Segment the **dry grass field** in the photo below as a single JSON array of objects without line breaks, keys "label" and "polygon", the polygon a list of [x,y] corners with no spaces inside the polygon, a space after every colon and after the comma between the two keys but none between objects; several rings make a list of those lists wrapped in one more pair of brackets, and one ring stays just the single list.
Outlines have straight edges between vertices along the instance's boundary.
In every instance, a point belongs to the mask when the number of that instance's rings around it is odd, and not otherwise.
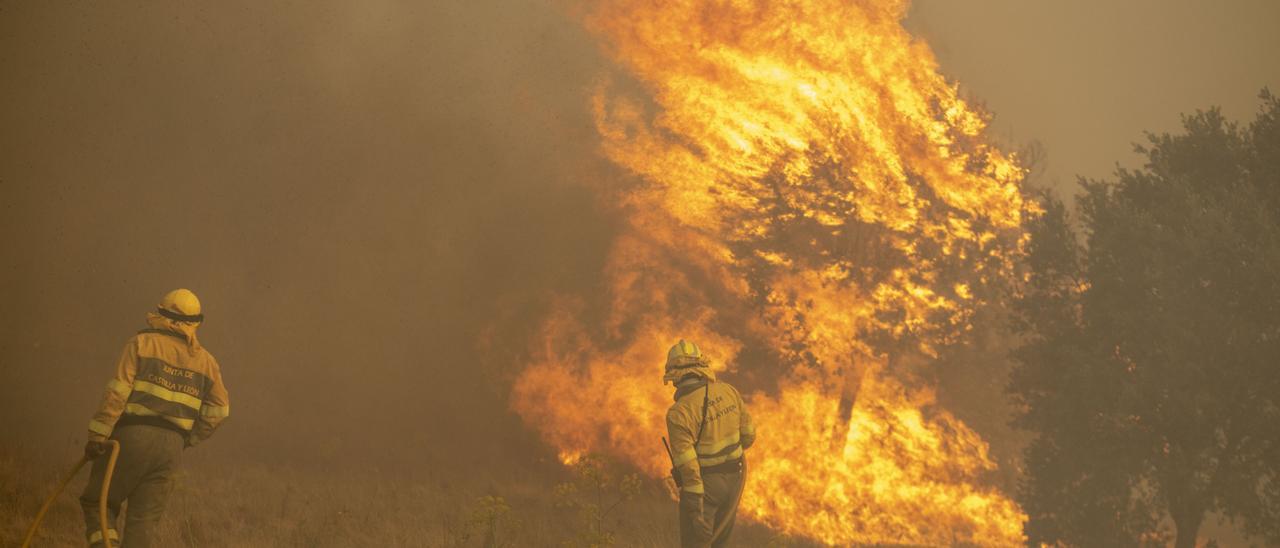
[{"label": "dry grass field", "polygon": [[[617,479],[606,476],[604,485],[567,470],[557,479],[529,470],[486,468],[482,470],[413,470],[406,474],[376,468],[347,470],[305,469],[279,464],[232,464],[201,459],[197,452],[186,461],[162,525],[163,545],[176,547],[353,546],[428,546],[451,547],[583,546],[601,545],[632,546],[676,546],[675,506],[659,481],[641,480],[630,498],[623,499]],[[55,458],[39,458],[0,448],[0,546],[17,546],[40,504],[74,462],[74,452]],[[82,523],[76,499],[88,476],[83,471],[57,500],[33,545],[43,547],[82,546]],[[804,546],[805,542],[779,537],[760,525],[739,522],[734,539],[737,546]],[[600,519],[594,519],[599,508],[618,504]]]}]

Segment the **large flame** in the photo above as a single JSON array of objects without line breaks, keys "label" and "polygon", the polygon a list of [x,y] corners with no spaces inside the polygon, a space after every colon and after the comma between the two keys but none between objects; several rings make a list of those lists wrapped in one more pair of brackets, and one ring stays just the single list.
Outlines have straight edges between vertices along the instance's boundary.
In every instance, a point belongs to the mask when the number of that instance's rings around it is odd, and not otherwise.
[{"label": "large flame", "polygon": [[[1020,224],[1031,209],[1020,194],[1021,167],[982,140],[985,121],[939,73],[930,49],[903,30],[906,1],[836,0],[607,0],[592,3],[585,21],[629,78],[622,84],[600,83],[592,104],[605,155],[637,178],[616,194],[629,223],[610,254],[605,320],[586,326],[589,304],[567,297],[546,323],[539,350],[515,384],[513,406],[568,462],[589,451],[613,455],[659,478],[670,466],[658,443],[672,389],[660,385],[665,350],[679,338],[694,340],[734,379],[756,386],[747,403],[758,424],[759,442],[748,453],[750,476],[742,507],[746,515],[781,531],[835,544],[872,543],[1013,545],[1020,543],[1023,514],[1012,501],[980,480],[994,466],[981,437],[935,403],[932,390],[895,372],[895,362],[926,359],[969,328],[970,317],[996,283],[1008,277],[1025,236]],[[635,83],[645,91],[637,97],[616,91]]]}]

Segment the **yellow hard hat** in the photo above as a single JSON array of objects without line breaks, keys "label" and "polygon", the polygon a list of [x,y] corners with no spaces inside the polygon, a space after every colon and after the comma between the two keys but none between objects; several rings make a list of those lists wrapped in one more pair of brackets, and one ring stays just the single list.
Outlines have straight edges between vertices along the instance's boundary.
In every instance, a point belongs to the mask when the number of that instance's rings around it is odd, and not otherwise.
[{"label": "yellow hard hat", "polygon": [[703,356],[700,350],[696,344],[680,339],[677,343],[670,348],[668,352],[666,367],[680,366],[703,361]]},{"label": "yellow hard hat", "polygon": [[158,312],[163,316],[175,321],[191,322],[195,323],[203,320],[202,308],[199,300],[192,291],[181,288],[169,292],[163,297],[158,307]]},{"label": "yellow hard hat", "polygon": [[664,382],[676,382],[687,375],[696,375],[714,380],[714,374],[709,367],[708,361],[696,344],[681,339],[669,349],[665,367]]}]

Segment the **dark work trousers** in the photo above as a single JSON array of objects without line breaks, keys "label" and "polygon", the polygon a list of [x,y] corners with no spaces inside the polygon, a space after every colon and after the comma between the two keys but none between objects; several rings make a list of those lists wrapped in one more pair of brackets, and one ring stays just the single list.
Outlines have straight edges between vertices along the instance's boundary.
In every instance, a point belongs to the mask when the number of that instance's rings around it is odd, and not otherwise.
[{"label": "dark work trousers", "polygon": [[[173,485],[173,481],[179,459],[184,447],[184,437],[176,431],[149,425],[130,425],[117,428],[111,437],[120,443],[120,452],[109,488],[107,509],[108,535],[114,540],[120,537],[115,529],[122,503],[128,502],[125,527],[121,546],[125,548],[144,548],[157,545],[154,529],[162,514]],[[103,546],[99,515],[99,500],[108,457],[104,455],[94,461],[88,484],[80,498],[86,525],[86,534],[90,545]]]},{"label": "dark work trousers", "polygon": [[716,548],[727,546],[735,523],[740,494],[743,484],[743,472],[722,472],[704,473],[701,477],[704,486],[703,509],[703,519],[714,535],[709,544],[700,543],[694,525],[687,517],[682,515],[680,521],[681,543],[682,547],[699,547],[710,546]]}]

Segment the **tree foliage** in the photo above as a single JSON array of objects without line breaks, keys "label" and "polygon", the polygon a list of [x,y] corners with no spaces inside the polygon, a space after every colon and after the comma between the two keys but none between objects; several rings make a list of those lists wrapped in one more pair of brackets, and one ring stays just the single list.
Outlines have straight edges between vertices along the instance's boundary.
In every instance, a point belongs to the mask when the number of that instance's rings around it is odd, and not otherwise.
[{"label": "tree foliage", "polygon": [[[1280,543],[1280,399],[1280,101],[1265,91],[1259,118],[1244,128],[1225,120],[1217,109],[1185,117],[1182,134],[1149,135],[1149,145],[1137,148],[1147,159],[1142,170],[1118,170],[1114,181],[1085,181],[1077,203],[1083,246],[1064,205],[1046,195],[1045,214],[1034,223],[1028,255],[1030,274],[1017,304],[1016,327],[1023,337],[1010,389],[1022,410],[1016,424],[1037,435],[1026,451],[1027,474],[1018,494],[1029,515],[1028,542],[1090,546],[1136,545],[1175,537],[1177,546],[1193,546],[1204,515],[1213,511],[1234,519],[1250,534]],[[1172,533],[1162,526],[1166,519],[1174,525]]]},{"label": "tree foliage", "polygon": [[606,462],[594,455],[587,455],[572,465],[574,481],[558,484],[555,489],[557,506],[576,511],[577,520],[574,537],[565,541],[565,546],[581,546],[589,548],[600,548],[614,545],[616,541],[615,534],[611,526],[610,517],[619,506],[635,497],[642,485],[639,476],[635,473],[618,476],[610,472]]}]

